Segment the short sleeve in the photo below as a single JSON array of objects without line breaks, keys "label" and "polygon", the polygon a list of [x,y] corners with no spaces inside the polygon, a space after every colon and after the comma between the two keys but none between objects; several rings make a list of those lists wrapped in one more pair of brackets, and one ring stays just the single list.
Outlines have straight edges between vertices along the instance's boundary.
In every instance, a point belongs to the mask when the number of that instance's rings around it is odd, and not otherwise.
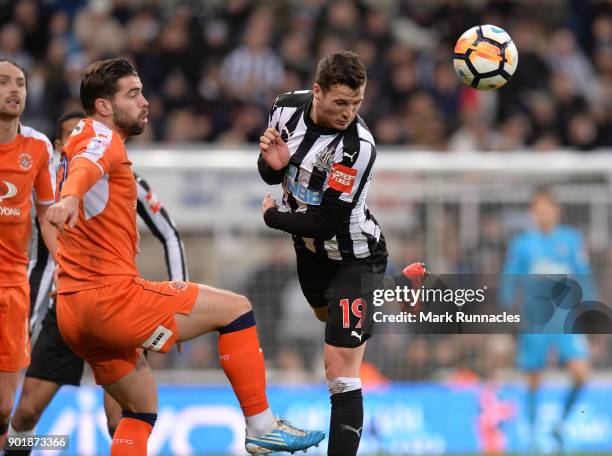
[{"label": "short sleeve", "polygon": [[70,163],[79,158],[85,158],[97,165],[102,175],[107,174],[117,161],[115,156],[117,147],[113,147],[112,141],[112,137],[97,135],[96,136],[85,138],[76,146],[76,153],[71,157]]}]

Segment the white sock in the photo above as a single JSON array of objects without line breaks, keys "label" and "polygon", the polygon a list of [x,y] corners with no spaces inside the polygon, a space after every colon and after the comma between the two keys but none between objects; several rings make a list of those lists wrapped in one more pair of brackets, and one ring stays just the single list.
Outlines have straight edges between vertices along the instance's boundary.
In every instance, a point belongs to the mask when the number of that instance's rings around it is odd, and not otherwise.
[{"label": "white sock", "polygon": [[362,387],[360,378],[346,377],[338,377],[327,381],[330,396],[336,394],[343,393],[355,390],[361,389]]},{"label": "white sock", "polygon": [[36,426],[32,429],[23,431],[18,431],[12,426],[12,422],[9,421],[9,423],[8,436],[17,437],[24,437],[34,435],[36,432]]},{"label": "white sock", "polygon": [[274,427],[276,419],[272,412],[270,408],[269,408],[264,411],[252,416],[245,417],[246,425],[246,432],[248,436],[258,436],[266,434],[270,432]]}]

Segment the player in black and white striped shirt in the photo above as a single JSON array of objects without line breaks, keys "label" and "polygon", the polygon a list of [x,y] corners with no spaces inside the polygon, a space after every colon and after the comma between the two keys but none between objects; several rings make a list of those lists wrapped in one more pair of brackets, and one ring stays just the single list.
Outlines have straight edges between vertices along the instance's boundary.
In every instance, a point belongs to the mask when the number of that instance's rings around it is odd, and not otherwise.
[{"label": "player in black and white striped shirt", "polygon": [[[53,283],[53,273],[55,265],[39,235],[39,231],[33,229],[29,273],[31,295],[30,327],[33,332],[45,311],[46,314],[32,350],[31,363],[27,371],[19,403],[11,421],[9,435],[34,434],[34,428],[43,412],[62,385],[79,385],[83,373],[84,361],[73,353],[65,343],[58,329],[55,305],[50,296]],[[135,174],[137,185],[137,212],[147,226],[163,245],[168,273],[170,280],[187,281],[188,277],[183,243],[174,223],[151,189],[148,183],[141,177]],[[79,110],[62,115],[57,123],[55,149],[59,151],[78,121],[85,117]],[[105,408],[107,412],[109,431],[112,434],[121,416],[121,409],[117,403],[105,394]],[[59,173],[63,171],[60,164]]]},{"label": "player in black and white striped shirt", "polygon": [[[357,114],[364,97],[366,85],[366,69],[356,54],[344,50],[325,56],[318,64],[315,83],[312,91],[299,91],[280,95],[275,101],[270,114],[268,128],[260,140],[259,172],[266,183],[283,185],[283,211],[269,194],[263,200],[262,211],[267,226],[292,233],[297,257],[297,270],[302,291],[318,318],[326,323],[324,357],[326,374],[332,405],[328,450],[329,456],[351,456],[357,454],[363,423],[363,402],[359,372],[367,339],[371,336],[372,316],[372,289],[383,286],[387,260],[385,240],[379,225],[367,207],[366,200],[376,158],[375,142],[365,123]],[[419,287],[426,274],[424,266],[419,262],[406,268],[401,276],[393,279],[393,284],[411,279],[407,284]]]},{"label": "player in black and white striped shirt", "polygon": [[[272,171],[262,156],[259,163],[263,179],[270,184],[284,183],[283,205],[289,212],[270,211],[265,218],[269,226],[287,231],[295,235],[295,243],[320,255],[335,260],[367,258],[376,252],[382,237],[380,227],[368,209],[365,201],[376,156],[376,150],[373,137],[362,119],[357,116],[351,123],[338,121],[336,126],[321,127],[308,115],[315,99],[312,91],[299,91],[281,95],[275,101],[269,120],[270,130],[280,131],[280,137],[288,146],[291,156],[288,165],[279,171]],[[341,135],[337,129],[344,127]]]}]

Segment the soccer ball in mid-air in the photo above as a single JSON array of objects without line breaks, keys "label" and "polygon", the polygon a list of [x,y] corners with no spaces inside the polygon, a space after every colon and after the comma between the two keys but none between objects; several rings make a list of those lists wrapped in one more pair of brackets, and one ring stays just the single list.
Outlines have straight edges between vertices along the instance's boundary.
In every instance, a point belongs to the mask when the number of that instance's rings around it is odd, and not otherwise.
[{"label": "soccer ball in mid-air", "polygon": [[518,50],[508,33],[504,30],[493,25],[482,25],[471,28],[461,35],[455,46],[453,55],[455,71],[464,84],[479,90],[490,90],[499,88],[505,84],[515,72],[518,62]]}]

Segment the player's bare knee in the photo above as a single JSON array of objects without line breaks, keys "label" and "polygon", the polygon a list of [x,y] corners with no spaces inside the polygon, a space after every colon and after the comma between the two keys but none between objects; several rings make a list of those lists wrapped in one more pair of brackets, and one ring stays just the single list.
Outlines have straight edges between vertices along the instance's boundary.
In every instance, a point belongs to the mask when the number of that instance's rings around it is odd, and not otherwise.
[{"label": "player's bare knee", "polygon": [[360,366],[365,344],[355,348],[333,346],[326,344],[324,352],[324,363],[327,380],[339,377],[359,377]]},{"label": "player's bare knee", "polygon": [[339,369],[339,367],[332,364],[326,362],[325,367],[326,379],[329,381],[339,377],[342,377],[342,369]]},{"label": "player's bare knee", "polygon": [[351,377],[359,374],[355,371],[350,364],[346,364],[339,358],[333,358],[331,359],[325,359],[324,366],[325,364],[325,370],[327,381],[332,380],[341,377]]},{"label": "player's bare knee", "polygon": [[231,299],[232,321],[239,317],[252,310],[252,305],[250,301],[244,296],[240,295],[236,295]]},{"label": "player's bare knee", "polygon": [[24,406],[20,404],[14,415],[12,416],[11,421],[13,426],[16,430],[21,432],[33,429],[39,421],[42,411],[38,410],[37,408],[30,405]]}]

